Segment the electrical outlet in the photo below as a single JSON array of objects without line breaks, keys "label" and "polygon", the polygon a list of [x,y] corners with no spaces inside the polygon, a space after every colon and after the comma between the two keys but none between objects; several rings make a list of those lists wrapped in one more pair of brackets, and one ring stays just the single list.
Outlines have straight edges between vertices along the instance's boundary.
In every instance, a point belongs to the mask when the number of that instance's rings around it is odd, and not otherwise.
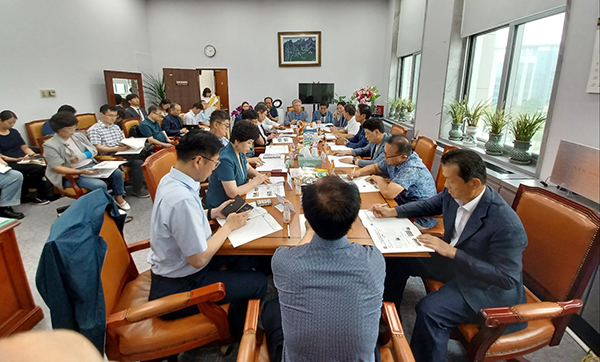
[{"label": "electrical outlet", "polygon": [[50,97],[55,98],[56,96],[56,90],[52,89],[50,90],[48,90],[48,97]]},{"label": "electrical outlet", "polygon": [[42,98],[46,98],[50,95],[48,95],[48,91],[46,90],[40,90],[41,96]]}]

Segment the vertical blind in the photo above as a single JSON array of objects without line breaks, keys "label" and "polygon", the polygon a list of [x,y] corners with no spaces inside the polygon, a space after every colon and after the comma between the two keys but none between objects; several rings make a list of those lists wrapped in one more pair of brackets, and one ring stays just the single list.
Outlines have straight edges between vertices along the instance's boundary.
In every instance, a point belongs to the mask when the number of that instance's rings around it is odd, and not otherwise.
[{"label": "vertical blind", "polygon": [[464,0],[463,17],[461,33],[461,37],[466,37],[492,29],[526,17],[532,16],[540,13],[561,7],[566,6],[566,0],[473,0]]}]

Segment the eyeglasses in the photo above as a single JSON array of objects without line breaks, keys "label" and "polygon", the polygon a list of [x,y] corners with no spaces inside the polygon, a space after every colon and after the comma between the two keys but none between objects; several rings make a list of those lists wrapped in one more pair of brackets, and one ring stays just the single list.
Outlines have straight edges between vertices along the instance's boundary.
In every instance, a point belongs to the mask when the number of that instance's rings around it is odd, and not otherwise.
[{"label": "eyeglasses", "polygon": [[209,161],[214,163],[216,165],[213,167],[217,168],[220,164],[221,163],[220,160],[216,160],[216,161],[206,157],[200,156],[196,156],[198,157]]},{"label": "eyeglasses", "polygon": [[384,150],[384,158],[388,159],[391,158],[399,156],[403,156],[401,154],[391,155],[393,156],[388,156],[386,152]]},{"label": "eyeglasses", "polygon": [[228,129],[230,127],[230,123],[228,123],[220,122],[220,124],[227,127]]}]

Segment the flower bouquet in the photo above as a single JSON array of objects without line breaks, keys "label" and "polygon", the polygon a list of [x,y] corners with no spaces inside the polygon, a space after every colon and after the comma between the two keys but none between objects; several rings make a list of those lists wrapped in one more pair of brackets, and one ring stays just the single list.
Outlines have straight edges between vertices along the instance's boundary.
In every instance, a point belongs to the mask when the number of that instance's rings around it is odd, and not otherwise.
[{"label": "flower bouquet", "polygon": [[[234,117],[236,117],[243,112],[242,107],[241,105],[240,105],[231,112],[231,116]],[[249,109],[253,109],[252,105],[249,105]]]}]

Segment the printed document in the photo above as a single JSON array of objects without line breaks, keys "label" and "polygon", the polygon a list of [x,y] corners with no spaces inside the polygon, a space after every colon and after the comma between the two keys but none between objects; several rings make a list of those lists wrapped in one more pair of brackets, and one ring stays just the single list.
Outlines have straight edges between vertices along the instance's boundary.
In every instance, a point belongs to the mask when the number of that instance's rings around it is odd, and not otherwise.
[{"label": "printed document", "polygon": [[120,141],[120,143],[126,145],[130,147],[130,149],[124,151],[120,151],[116,153],[116,155],[131,154],[138,154],[144,149],[147,138],[136,138],[130,137],[132,138],[125,138]]},{"label": "printed document", "polygon": [[434,250],[424,246],[417,240],[417,236],[421,234],[417,227],[408,219],[390,218],[376,218],[370,210],[360,210],[359,217],[364,227],[368,230],[371,237],[378,249],[383,253],[433,252]]},{"label": "printed document", "polygon": [[285,164],[285,155],[281,154],[272,154],[265,156],[265,154],[261,154],[259,157],[264,163],[263,165],[256,168],[257,171],[262,172],[269,172],[275,170],[280,170],[283,172],[287,172],[287,168]]},{"label": "printed document", "polygon": [[293,142],[292,138],[290,137],[283,137],[279,136],[281,137],[275,138],[271,141],[274,145],[281,144],[292,144]]},{"label": "printed document", "polygon": [[107,178],[121,165],[128,161],[104,161],[99,163],[91,167],[99,172],[95,174],[81,174],[80,176],[84,177],[97,178]]},{"label": "printed document", "polygon": [[[229,240],[234,248],[275,232],[284,228],[262,207],[255,207],[249,214],[249,219],[246,225],[231,232],[229,236]],[[217,220],[221,226],[225,224],[226,219],[217,219]],[[250,205],[255,206],[255,203]]]},{"label": "printed document", "polygon": [[265,150],[265,154],[284,154],[289,153],[289,146],[287,145],[278,145],[274,146],[266,146]]},{"label": "printed document", "polygon": [[366,181],[367,176],[361,176],[354,179],[350,180],[347,175],[340,175],[341,178],[347,182],[356,184],[358,188],[360,193],[376,192],[380,192],[376,183],[370,181]]},{"label": "printed document", "polygon": [[350,163],[345,163],[340,161],[341,158],[345,158],[350,157],[350,158],[353,156],[335,156],[329,155],[328,157],[330,162],[333,162],[335,168],[353,168],[358,167]]},{"label": "printed document", "polygon": [[285,189],[284,184],[285,180],[284,177],[270,177],[272,184],[262,184],[257,186],[249,192],[247,193],[246,198],[247,199],[274,198],[278,195],[285,195]]},{"label": "printed document", "polygon": [[330,147],[331,151],[352,151],[352,149],[346,146],[342,145],[329,144],[329,149]]}]

